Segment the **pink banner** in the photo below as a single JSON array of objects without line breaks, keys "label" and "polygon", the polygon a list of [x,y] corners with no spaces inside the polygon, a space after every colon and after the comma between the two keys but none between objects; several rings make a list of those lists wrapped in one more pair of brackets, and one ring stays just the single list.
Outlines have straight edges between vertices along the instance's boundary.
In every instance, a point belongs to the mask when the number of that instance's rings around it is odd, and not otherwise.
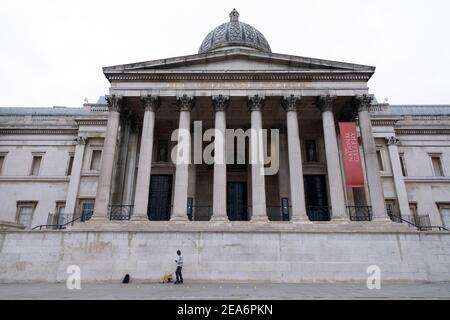
[{"label": "pink banner", "polygon": [[353,187],[364,187],[364,178],[361,158],[360,156],[358,140],[355,122],[339,122],[340,136],[343,154],[344,168],[345,174],[346,186]]}]

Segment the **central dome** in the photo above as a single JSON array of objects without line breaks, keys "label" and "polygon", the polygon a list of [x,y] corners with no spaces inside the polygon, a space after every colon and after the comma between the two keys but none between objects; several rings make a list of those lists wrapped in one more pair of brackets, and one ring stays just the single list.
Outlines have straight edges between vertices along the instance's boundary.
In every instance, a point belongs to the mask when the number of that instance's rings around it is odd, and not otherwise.
[{"label": "central dome", "polygon": [[239,14],[234,8],[229,16],[231,21],[220,25],[213,30],[205,37],[199,50],[199,53],[204,53],[220,49],[224,49],[226,47],[247,47],[268,53],[272,53],[269,45],[263,34],[250,25],[239,21]]}]

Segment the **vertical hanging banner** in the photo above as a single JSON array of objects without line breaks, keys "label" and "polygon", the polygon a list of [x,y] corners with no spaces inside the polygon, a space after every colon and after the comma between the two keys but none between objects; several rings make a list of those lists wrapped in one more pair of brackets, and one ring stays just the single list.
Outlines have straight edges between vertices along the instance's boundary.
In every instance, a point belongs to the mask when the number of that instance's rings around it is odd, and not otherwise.
[{"label": "vertical hanging banner", "polygon": [[344,166],[346,186],[353,187],[364,187],[364,180],[362,164],[360,154],[355,122],[339,122],[340,136],[341,143],[343,155]]}]

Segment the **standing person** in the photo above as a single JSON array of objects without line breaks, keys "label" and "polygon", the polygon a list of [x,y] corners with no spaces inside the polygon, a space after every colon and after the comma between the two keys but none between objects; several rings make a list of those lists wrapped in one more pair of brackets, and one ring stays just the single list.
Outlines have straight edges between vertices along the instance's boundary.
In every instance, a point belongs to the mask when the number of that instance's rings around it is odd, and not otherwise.
[{"label": "standing person", "polygon": [[177,258],[175,259],[176,265],[177,263],[176,276],[176,280],[175,284],[181,284],[183,283],[182,270],[183,262],[183,258],[179,249],[177,252]]}]

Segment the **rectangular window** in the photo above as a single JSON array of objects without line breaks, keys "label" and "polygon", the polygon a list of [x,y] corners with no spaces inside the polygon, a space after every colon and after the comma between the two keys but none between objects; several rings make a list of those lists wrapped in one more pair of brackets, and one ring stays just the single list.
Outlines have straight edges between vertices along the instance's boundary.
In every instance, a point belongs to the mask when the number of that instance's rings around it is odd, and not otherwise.
[{"label": "rectangular window", "polygon": [[411,216],[416,216],[417,214],[417,203],[410,203],[409,206],[410,208],[410,212]]},{"label": "rectangular window", "polygon": [[442,222],[443,226],[450,230],[450,204],[445,204],[447,205],[439,205],[439,208],[441,215]]},{"label": "rectangular window", "polygon": [[405,178],[407,175],[406,167],[405,162],[404,154],[400,154],[399,156],[400,160],[400,162],[402,173],[402,174]]},{"label": "rectangular window", "polygon": [[5,155],[0,155],[0,175],[4,174],[3,173],[3,166],[5,159]]},{"label": "rectangular window", "polygon": [[56,203],[56,212],[55,210],[56,216],[56,220],[55,222],[60,225],[62,225],[68,222],[68,218],[66,214],[65,216],[65,202],[63,201],[61,201]]},{"label": "rectangular window", "polygon": [[94,200],[84,200],[80,202],[80,206],[81,210],[82,221],[89,220],[92,216],[94,212],[94,204],[95,204]]},{"label": "rectangular window", "polygon": [[377,150],[376,152],[377,156],[377,158],[379,166],[380,171],[384,171],[384,169],[382,157],[381,150]]},{"label": "rectangular window", "polygon": [[90,166],[90,170],[97,171],[101,170],[100,169],[101,159],[102,151],[100,150],[93,150],[92,152],[92,156]]},{"label": "rectangular window", "polygon": [[306,156],[307,163],[308,162],[317,162],[318,160],[317,148],[315,140],[305,140]]},{"label": "rectangular window", "polygon": [[66,173],[66,176],[70,176],[72,172],[73,163],[74,159],[74,155],[70,154],[69,156],[69,160]]},{"label": "rectangular window", "polygon": [[158,142],[157,161],[160,162],[167,162],[168,156],[168,140],[159,140]]},{"label": "rectangular window", "polygon": [[21,224],[23,224],[26,228],[30,228],[31,226],[33,215],[36,205],[36,203],[24,202],[18,202],[17,205],[17,214],[16,221]]},{"label": "rectangular window", "polygon": [[35,176],[39,175],[40,168],[42,160],[42,156],[33,156],[32,165],[30,175]]},{"label": "rectangular window", "polygon": [[432,163],[434,174],[434,176],[443,176],[443,172],[442,167],[441,160],[440,156],[431,156]]}]

